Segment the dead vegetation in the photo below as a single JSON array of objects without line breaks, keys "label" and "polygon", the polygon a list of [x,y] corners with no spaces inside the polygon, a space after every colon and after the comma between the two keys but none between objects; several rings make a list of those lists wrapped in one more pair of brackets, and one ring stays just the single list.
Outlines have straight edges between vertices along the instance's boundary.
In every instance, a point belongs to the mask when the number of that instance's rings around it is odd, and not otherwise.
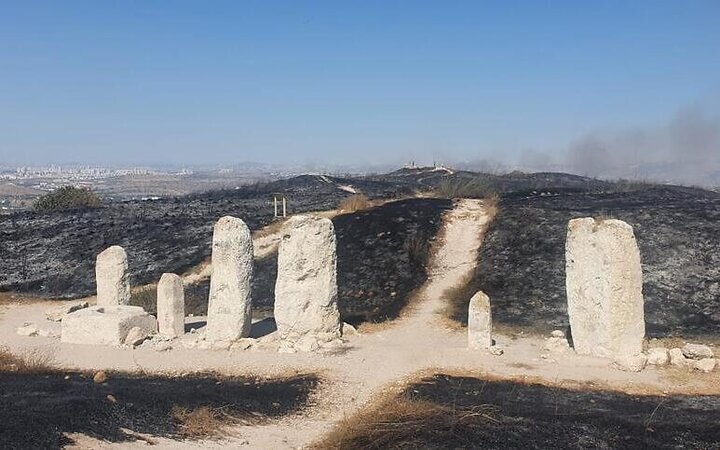
[{"label": "dead vegetation", "polygon": [[494,410],[491,405],[484,405],[463,409],[441,406],[429,401],[413,400],[388,396],[380,401],[372,407],[361,412],[357,415],[341,421],[340,425],[315,446],[316,450],[332,450],[364,448],[369,449],[386,449],[415,448],[416,437],[429,431],[439,436],[452,436],[465,427],[482,427],[484,423],[496,421],[493,416]]},{"label": "dead vegetation", "polygon": [[53,365],[54,359],[49,353],[41,350],[30,350],[18,355],[11,353],[7,347],[0,346],[0,373],[7,372],[20,374],[35,375],[50,373],[54,371]]},{"label": "dead vegetation", "polygon": [[313,447],[317,449],[343,449],[366,448],[372,449],[447,448],[574,448],[580,443],[582,448],[713,448],[720,438],[720,430],[716,425],[716,412],[720,398],[711,396],[667,395],[659,391],[626,393],[607,390],[593,383],[537,383],[530,377],[512,381],[483,376],[478,377],[459,374],[437,374],[418,378],[394,392],[387,392],[359,413],[340,422],[336,428]]},{"label": "dead vegetation", "polygon": [[223,412],[222,408],[212,408],[208,406],[203,406],[192,409],[182,406],[175,405],[171,410],[170,415],[179,433],[183,438],[194,439],[222,436],[225,432],[227,427],[235,423],[237,419]]},{"label": "dead vegetation", "polygon": [[355,194],[345,199],[340,202],[337,208],[339,212],[343,213],[351,213],[368,209],[373,206],[368,197],[363,194]]},{"label": "dead vegetation", "polygon": [[436,197],[452,199],[459,198],[474,198],[478,199],[483,198],[497,197],[497,190],[491,181],[487,179],[479,177],[465,178],[456,177],[452,178],[448,178],[442,181],[435,190]]},{"label": "dead vegetation", "polygon": [[12,371],[0,370],[0,390],[2,401],[0,412],[0,448],[63,448],[74,443],[72,435],[82,434],[113,443],[131,442],[139,439],[148,442],[148,436],[175,439],[216,439],[222,437],[229,426],[241,424],[265,424],[280,417],[297,412],[307,406],[309,397],[320,381],[318,376],[311,374],[298,374],[273,378],[260,378],[252,376],[229,376],[210,373],[195,373],[180,377],[163,375],[116,372],[102,383],[93,381],[93,373],[55,370],[46,372],[42,359],[16,358],[6,352],[0,352],[0,367],[12,366]]}]

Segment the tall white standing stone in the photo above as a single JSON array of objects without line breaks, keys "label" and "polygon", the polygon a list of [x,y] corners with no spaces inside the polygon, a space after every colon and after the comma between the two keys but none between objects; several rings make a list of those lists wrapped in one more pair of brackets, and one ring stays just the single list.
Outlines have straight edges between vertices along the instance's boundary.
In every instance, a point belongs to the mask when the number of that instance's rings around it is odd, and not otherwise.
[{"label": "tall white standing stone", "polygon": [[214,228],[211,262],[212,266],[207,323],[206,339],[213,341],[230,341],[249,336],[251,323],[252,302],[251,297],[251,285],[253,273],[253,246],[250,230],[242,220],[231,216],[225,216],[218,220]]},{"label": "tall white standing stone", "polygon": [[172,273],[164,273],[161,277],[157,287],[157,309],[159,333],[167,337],[176,337],[183,336],[184,332],[185,311],[183,282],[181,277]]},{"label": "tall white standing stone", "polygon": [[278,274],[275,290],[274,314],[279,334],[285,345],[293,346],[301,350],[312,350],[320,342],[328,342],[341,336],[341,323],[337,303],[336,258],[336,240],[333,223],[328,219],[303,216],[294,216],[287,221],[283,228],[278,254]]},{"label": "tall white standing stone", "polygon": [[130,301],[130,287],[128,271],[128,261],[126,252],[121,246],[111,246],[99,254],[96,259],[97,306],[108,306],[127,305]]},{"label": "tall white standing stone", "polygon": [[640,354],[645,331],[644,312],[644,302],[642,292],[642,272],[640,254],[631,225],[619,220],[596,220],[592,218],[580,218],[569,221],[566,245],[566,285],[569,318],[574,346],[577,353],[620,359]]},{"label": "tall white standing stone", "polygon": [[468,347],[471,349],[489,349],[492,345],[492,317],[490,301],[489,297],[483,291],[478,291],[470,300],[468,312]]}]

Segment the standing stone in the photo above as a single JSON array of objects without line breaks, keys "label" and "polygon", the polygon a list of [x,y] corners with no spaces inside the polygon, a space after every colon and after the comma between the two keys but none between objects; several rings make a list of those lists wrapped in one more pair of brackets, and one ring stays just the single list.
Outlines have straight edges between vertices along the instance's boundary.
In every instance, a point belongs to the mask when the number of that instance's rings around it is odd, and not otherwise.
[{"label": "standing stone", "polygon": [[253,273],[253,246],[250,231],[246,224],[240,219],[228,215],[218,220],[214,228],[211,263],[212,264],[206,338],[212,341],[231,341],[249,336],[251,323],[252,302],[251,297],[251,284]]},{"label": "standing stone", "polygon": [[470,300],[468,312],[468,347],[471,349],[489,349],[492,345],[492,315],[489,297],[482,291],[478,291]]},{"label": "standing stone", "polygon": [[318,342],[328,342],[341,336],[341,323],[337,303],[336,260],[336,240],[333,223],[328,219],[303,216],[293,216],[284,225],[278,252],[278,274],[275,289],[275,298],[274,313],[278,331],[284,345],[303,351],[316,349]]},{"label": "standing stone", "polygon": [[184,303],[184,288],[181,276],[171,273],[164,273],[161,277],[157,287],[157,308],[159,333],[167,337],[178,337],[184,335],[185,304]]},{"label": "standing stone", "polygon": [[128,271],[128,261],[126,252],[121,246],[112,246],[97,255],[96,264],[97,302],[97,306],[108,306],[127,305],[130,301],[130,287]]},{"label": "standing stone", "polygon": [[642,272],[639,251],[631,225],[619,220],[596,220],[592,218],[580,218],[569,221],[566,245],[566,284],[569,318],[574,346],[577,353],[603,357],[622,358],[640,354],[645,331],[644,304],[642,293]]}]

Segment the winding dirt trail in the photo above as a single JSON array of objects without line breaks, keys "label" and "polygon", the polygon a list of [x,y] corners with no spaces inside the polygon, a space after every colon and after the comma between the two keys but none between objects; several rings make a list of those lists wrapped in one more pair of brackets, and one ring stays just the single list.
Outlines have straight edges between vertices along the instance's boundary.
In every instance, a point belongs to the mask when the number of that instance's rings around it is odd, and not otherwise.
[{"label": "winding dirt trail", "polygon": [[[475,266],[481,241],[490,218],[482,200],[459,200],[445,216],[441,239],[436,240],[430,267],[430,276],[402,317],[371,333],[350,336],[347,352],[338,355],[304,354],[281,354],[270,350],[244,351],[213,351],[179,348],[166,352],[143,348],[133,350],[62,344],[50,338],[27,338],[14,335],[14,328],[19,322],[37,320],[47,308],[47,303],[9,309],[0,324],[0,339],[14,350],[32,347],[50,349],[61,364],[67,368],[133,370],[173,374],[203,370],[211,370],[227,374],[251,374],[270,377],[301,373],[317,373],[324,379],[305,409],[265,425],[235,427],[228,438],[219,441],[183,442],[153,438],[158,443],[153,448],[232,448],[277,449],[304,448],[319,440],[336,425],[352,415],[386,391],[400,388],[423,372],[436,370],[447,373],[457,372],[523,380],[540,380],[558,386],[590,383],[611,389],[650,392],[677,392],[687,388],[661,376],[661,371],[649,370],[638,373],[627,373],[612,368],[609,360],[572,354],[557,360],[541,358],[543,338],[518,334],[513,336],[495,335],[495,339],[506,352],[500,357],[485,352],[468,350],[465,331],[448,328],[444,321],[442,293],[449,287],[457,285]],[[138,448],[147,446],[142,442],[112,444],[73,434],[77,448]]]}]

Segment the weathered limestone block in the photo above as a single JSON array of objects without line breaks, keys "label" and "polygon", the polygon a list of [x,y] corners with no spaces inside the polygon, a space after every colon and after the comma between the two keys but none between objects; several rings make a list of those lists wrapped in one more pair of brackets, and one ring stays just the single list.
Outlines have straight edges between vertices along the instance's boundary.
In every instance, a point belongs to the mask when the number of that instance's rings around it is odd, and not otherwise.
[{"label": "weathered limestone block", "polygon": [[477,291],[470,300],[468,312],[468,347],[471,349],[489,349],[492,345],[492,315],[490,301],[489,297],[483,291]]},{"label": "weathered limestone block", "polygon": [[645,332],[644,305],[642,290],[642,272],[639,251],[631,225],[619,220],[597,220],[590,218],[580,218],[569,221],[566,245],[566,284],[569,318],[574,346],[577,353],[620,359],[641,354]]},{"label": "weathered limestone block", "polygon": [[707,345],[699,344],[686,343],[681,349],[684,356],[689,359],[697,360],[709,358],[713,358],[714,356],[713,350]]},{"label": "weathered limestone block", "polygon": [[185,307],[184,290],[182,278],[176,274],[168,273],[164,273],[161,277],[157,287],[157,307],[159,334],[168,337],[178,337],[184,335],[185,319]]},{"label": "weathered limestone block", "polygon": [[251,324],[252,301],[251,296],[251,285],[253,274],[253,246],[250,230],[241,219],[229,216],[225,216],[218,220],[214,228],[211,261],[212,265],[207,324],[206,338],[210,341],[231,341],[249,336]]},{"label": "weathered limestone block", "polygon": [[275,298],[274,313],[278,332],[285,347],[293,347],[301,351],[312,351],[319,347],[318,343],[331,341],[341,336],[341,323],[337,303],[336,258],[336,238],[333,224],[329,219],[304,216],[293,216],[284,224],[278,252],[278,274],[275,289]]},{"label": "weathered limestone block", "polygon": [[565,336],[565,333],[561,330],[554,330],[549,338],[546,339],[543,349],[551,353],[565,353],[571,351],[568,340]]},{"label": "weathered limestone block", "polygon": [[149,333],[145,330],[137,326],[130,328],[124,342],[125,345],[133,347],[137,346],[141,344],[149,337]]},{"label": "weathered limestone block", "polygon": [[112,246],[97,255],[96,264],[97,302],[97,306],[104,306],[127,305],[130,301],[130,287],[128,271],[128,261],[126,252],[121,246]]},{"label": "weathered limestone block", "polygon": [[76,311],[63,317],[61,329],[61,342],[79,344],[118,345],[124,343],[129,331],[135,327],[139,327],[147,336],[157,332],[157,323],[156,318],[144,311],[143,307],[120,305],[118,306],[94,306]]},{"label": "weathered limestone block", "polygon": [[692,367],[696,370],[706,373],[712,372],[716,366],[716,360],[713,358],[705,358],[697,360],[692,362]]},{"label": "weathered limestone block", "polygon": [[80,303],[67,304],[57,307],[51,308],[46,311],[46,316],[47,320],[55,322],[60,322],[65,315],[81,309],[89,307],[89,303],[85,301]]},{"label": "weathered limestone block", "polygon": [[667,348],[663,347],[658,347],[654,348],[650,348],[647,353],[648,359],[647,363],[651,365],[662,366],[669,364],[669,354]]},{"label": "weathered limestone block", "polygon": [[686,359],[681,349],[677,348],[671,348],[668,352],[670,364],[677,367],[687,367],[690,363],[691,360]]},{"label": "weathered limestone block", "polygon": [[648,360],[647,355],[642,353],[634,355],[626,355],[616,358],[614,362],[617,368],[621,370],[632,372],[639,372],[643,370],[647,364]]}]

